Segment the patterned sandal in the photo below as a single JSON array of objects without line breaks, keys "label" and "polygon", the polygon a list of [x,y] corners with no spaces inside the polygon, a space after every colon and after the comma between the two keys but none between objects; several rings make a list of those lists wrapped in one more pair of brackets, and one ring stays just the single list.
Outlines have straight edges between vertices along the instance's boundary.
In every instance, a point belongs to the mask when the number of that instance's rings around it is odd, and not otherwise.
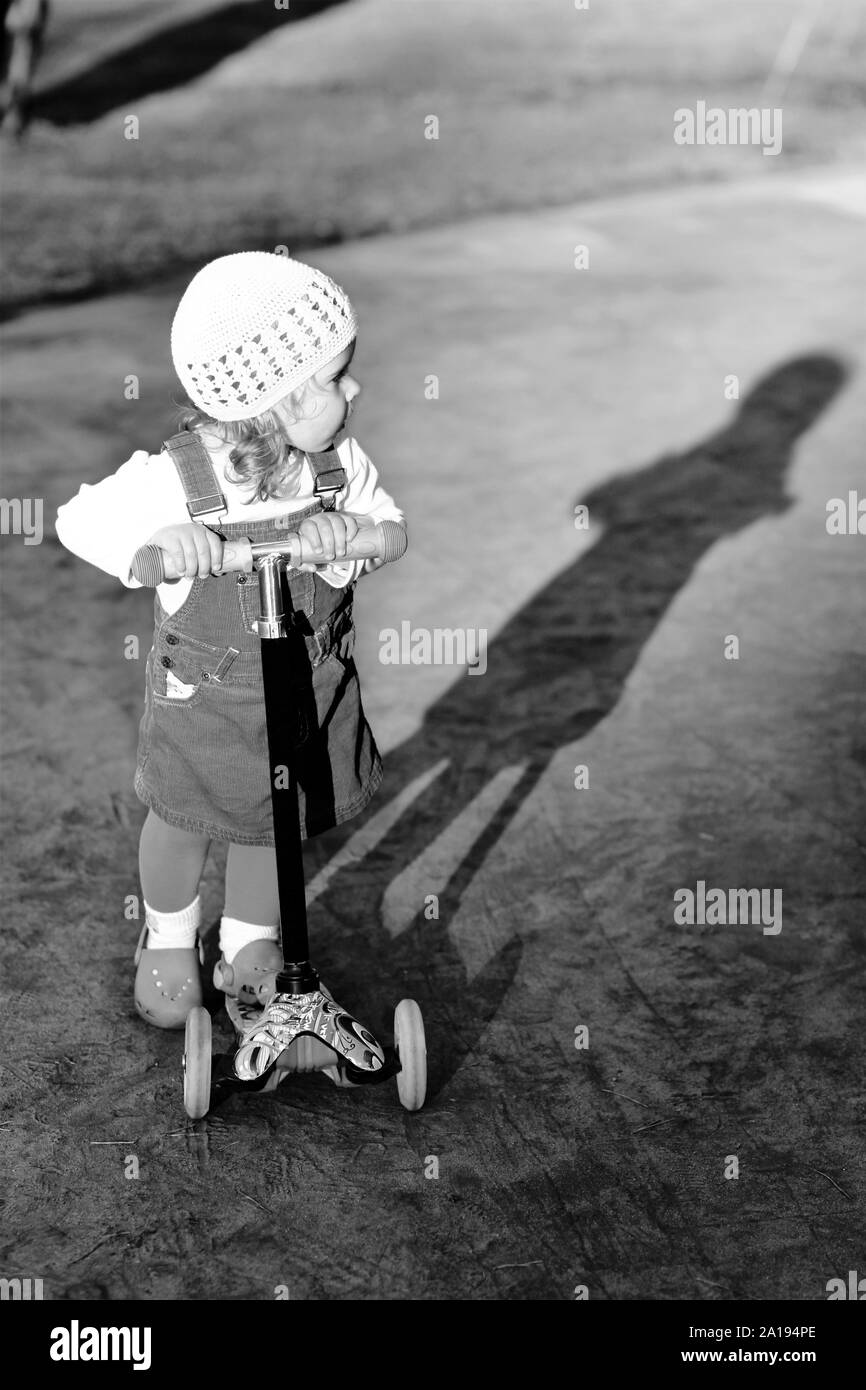
[{"label": "patterned sandal", "polygon": [[144,947],[148,927],[144,924],[134,957],[137,968],[134,989],[134,1001],[137,1012],[150,1024],[165,1029],[182,1029],[192,1009],[202,1005],[202,992],[200,967],[204,960],[204,951],[201,941],[197,938],[195,947],[171,949]]}]

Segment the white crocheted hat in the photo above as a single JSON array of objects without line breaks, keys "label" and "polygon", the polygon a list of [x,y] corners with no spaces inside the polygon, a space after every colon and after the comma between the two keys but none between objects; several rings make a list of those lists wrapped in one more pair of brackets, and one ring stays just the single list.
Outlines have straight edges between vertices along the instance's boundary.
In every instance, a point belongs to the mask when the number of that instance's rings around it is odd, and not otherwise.
[{"label": "white crocheted hat", "polygon": [[301,262],[270,252],[241,252],[221,257],[205,265],[190,282],[176,310],[171,329],[171,349],[176,372],[193,402],[218,421],[231,421],[256,416],[275,404],[343,350],[357,335],[356,313],[344,291],[324,273]]}]

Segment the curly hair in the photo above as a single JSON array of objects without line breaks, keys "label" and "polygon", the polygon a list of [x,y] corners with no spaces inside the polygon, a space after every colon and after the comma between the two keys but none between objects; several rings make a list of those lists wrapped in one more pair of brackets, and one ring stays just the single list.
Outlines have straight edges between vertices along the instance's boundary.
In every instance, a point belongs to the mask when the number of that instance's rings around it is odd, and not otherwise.
[{"label": "curly hair", "polygon": [[[214,433],[221,442],[234,444],[229,456],[232,469],[232,481],[249,483],[254,489],[246,504],[278,497],[293,496],[298,492],[304,453],[294,448],[286,435],[283,423],[274,410],[267,410],[257,416],[232,422],[218,421],[188,401],[181,405],[176,417],[178,428],[190,431],[201,429]],[[294,421],[310,418],[303,413],[309,383],[304,383],[285,397]]]}]

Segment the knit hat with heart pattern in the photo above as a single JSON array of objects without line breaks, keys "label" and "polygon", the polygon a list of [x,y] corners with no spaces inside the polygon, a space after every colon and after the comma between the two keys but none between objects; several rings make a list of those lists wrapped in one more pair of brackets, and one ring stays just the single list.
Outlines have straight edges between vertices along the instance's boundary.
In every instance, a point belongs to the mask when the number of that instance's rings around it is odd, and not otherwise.
[{"label": "knit hat with heart pattern", "polygon": [[357,336],[357,318],[347,295],[330,277],[310,266],[274,252],[242,252],[221,257],[205,265],[193,278],[178,305],[171,328],[171,349],[176,372],[193,402],[217,421],[232,421],[253,417],[270,408],[336,356]]}]

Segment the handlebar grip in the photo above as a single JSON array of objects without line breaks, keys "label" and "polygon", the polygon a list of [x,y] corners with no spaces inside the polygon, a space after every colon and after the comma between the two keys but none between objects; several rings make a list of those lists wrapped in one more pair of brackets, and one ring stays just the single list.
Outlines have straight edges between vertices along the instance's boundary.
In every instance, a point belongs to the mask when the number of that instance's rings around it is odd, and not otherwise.
[{"label": "handlebar grip", "polygon": [[166,579],[163,551],[157,545],[149,544],[140,548],[135,554],[131,563],[131,572],[134,578],[145,587],[156,587]]},{"label": "handlebar grip", "polygon": [[[402,557],[407,547],[406,529],[399,523],[392,520],[386,520],[368,528],[363,528],[348,546],[347,553],[341,560],[380,558],[388,564]],[[142,547],[135,553],[131,565],[132,576],[146,587],[155,587],[168,579],[178,578],[163,550],[157,545],[150,544]],[[250,572],[257,547],[245,538],[224,544],[221,573],[240,571]],[[315,562],[315,555],[297,534],[286,535],[285,542],[268,548],[284,553],[292,566]]]},{"label": "handlebar grip", "polygon": [[[161,547],[153,544],[149,544],[139,548],[135,554],[131,563],[131,572],[134,578],[145,587],[155,587],[167,580],[179,577]],[[252,548],[247,538],[234,542],[226,542],[223,551],[223,561],[221,573],[252,570]]]},{"label": "handlebar grip", "polygon": [[407,547],[407,535],[405,527],[401,523],[391,520],[386,520],[377,524],[375,529],[380,545],[377,557],[389,563],[401,558]]}]

